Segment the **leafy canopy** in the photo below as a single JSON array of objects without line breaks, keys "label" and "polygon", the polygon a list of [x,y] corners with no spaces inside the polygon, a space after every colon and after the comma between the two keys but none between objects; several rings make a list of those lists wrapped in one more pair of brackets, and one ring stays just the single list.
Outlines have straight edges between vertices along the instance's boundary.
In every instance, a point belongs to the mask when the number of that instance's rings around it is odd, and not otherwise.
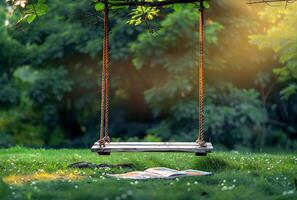
[{"label": "leafy canopy", "polygon": [[277,77],[279,82],[283,83],[284,87],[281,93],[284,98],[287,99],[291,96],[297,92],[297,28],[296,24],[297,12],[297,4],[292,4],[285,9],[285,10],[279,7],[269,7],[259,14],[262,19],[269,24],[264,33],[256,35],[250,36],[251,43],[257,45],[261,49],[267,48],[273,50],[277,55],[281,66],[273,70],[273,72]]},{"label": "leafy canopy", "polygon": [[[19,10],[22,16],[18,22],[25,20],[30,24],[38,17],[45,15],[48,11],[48,5],[46,4],[46,0],[6,0],[6,2],[10,3],[14,8]],[[139,25],[144,21],[149,20],[153,20],[154,17],[158,16],[159,10],[157,7],[152,7],[144,5],[140,5],[135,7],[130,14],[132,18],[126,23],[130,24]],[[121,0],[108,0],[108,3],[112,3],[109,9],[120,9],[125,8],[126,10],[130,6],[119,6],[121,5],[114,6],[114,4],[126,2]],[[93,0],[95,11],[102,12],[105,8],[105,4],[97,0]],[[209,2],[205,1],[203,4],[205,8],[209,8]],[[174,4],[175,9],[179,9],[182,7],[178,4]],[[144,0],[144,2],[153,2],[153,0]],[[162,0],[157,0],[158,2],[162,2]]]}]

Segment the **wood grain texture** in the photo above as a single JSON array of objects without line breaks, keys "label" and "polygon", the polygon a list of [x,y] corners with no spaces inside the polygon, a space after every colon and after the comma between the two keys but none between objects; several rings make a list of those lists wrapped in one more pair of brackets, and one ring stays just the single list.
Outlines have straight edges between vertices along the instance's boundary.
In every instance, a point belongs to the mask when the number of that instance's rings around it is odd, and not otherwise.
[{"label": "wood grain texture", "polygon": [[105,147],[100,147],[98,143],[96,142],[93,146],[91,150],[94,152],[183,152],[204,153],[208,153],[212,151],[213,147],[211,143],[207,143],[206,147],[200,147],[194,142],[113,142],[109,144],[108,145],[107,143]]}]

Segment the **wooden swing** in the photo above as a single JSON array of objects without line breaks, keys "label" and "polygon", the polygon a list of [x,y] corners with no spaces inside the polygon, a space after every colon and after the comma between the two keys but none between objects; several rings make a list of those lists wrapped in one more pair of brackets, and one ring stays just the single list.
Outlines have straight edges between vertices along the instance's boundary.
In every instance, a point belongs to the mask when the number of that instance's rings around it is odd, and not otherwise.
[{"label": "wooden swing", "polygon": [[[191,152],[197,155],[206,155],[213,150],[212,144],[205,142],[204,135],[204,7],[203,2],[206,0],[197,0],[200,4],[200,28],[199,37],[200,49],[199,56],[200,54],[199,73],[199,121],[198,119],[199,127],[199,133],[196,142],[110,142],[110,139],[108,131],[109,107],[109,46],[108,21],[109,3],[104,1],[105,6],[104,11],[104,28],[103,51],[102,77],[101,100],[101,111],[100,134],[99,140],[92,146],[91,150],[98,153],[100,155],[110,155],[111,152]],[[177,1],[179,0],[164,1],[167,5],[177,3],[189,3],[189,0]],[[147,2],[145,6],[158,6],[158,1],[154,2]],[[145,2],[133,1],[137,5],[144,5]]]}]

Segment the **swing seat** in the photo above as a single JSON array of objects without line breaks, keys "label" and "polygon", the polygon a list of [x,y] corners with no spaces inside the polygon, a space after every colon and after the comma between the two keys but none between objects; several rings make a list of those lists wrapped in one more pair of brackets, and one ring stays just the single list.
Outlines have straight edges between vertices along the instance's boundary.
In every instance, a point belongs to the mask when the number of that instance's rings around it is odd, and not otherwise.
[{"label": "swing seat", "polygon": [[197,155],[206,155],[212,151],[213,147],[211,143],[206,143],[206,147],[201,147],[196,144],[198,143],[192,142],[112,142],[108,144],[105,144],[105,147],[100,147],[98,142],[97,142],[92,146],[91,151],[96,152],[100,155],[107,155],[111,153],[112,152],[191,152],[196,154]]}]

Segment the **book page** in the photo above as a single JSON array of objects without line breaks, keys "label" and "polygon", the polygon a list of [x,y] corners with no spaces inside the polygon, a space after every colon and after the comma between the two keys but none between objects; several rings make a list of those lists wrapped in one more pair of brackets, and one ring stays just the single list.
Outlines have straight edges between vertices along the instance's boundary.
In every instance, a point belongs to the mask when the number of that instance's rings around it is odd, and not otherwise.
[{"label": "book page", "polygon": [[144,171],[137,171],[120,174],[108,174],[108,176],[109,176],[122,179],[133,179],[137,180],[152,179],[168,179],[186,176],[203,176],[210,175],[213,173],[209,172],[202,171],[190,169],[182,171],[180,171],[163,167],[156,167],[154,168],[150,168]]},{"label": "book page", "polygon": [[153,173],[144,172],[140,171],[133,171],[135,172],[131,172],[120,174],[107,174],[110,176],[122,179],[141,179],[158,178],[162,178],[158,175]]},{"label": "book page", "polygon": [[144,171],[147,172],[152,173],[160,176],[165,178],[168,177],[182,176],[187,175],[186,172],[184,172],[168,168],[162,167],[158,167],[154,168],[150,168]]},{"label": "book page", "polygon": [[213,173],[209,172],[201,171],[197,170],[190,169],[182,171],[184,172],[189,176],[203,176],[210,175]]}]

